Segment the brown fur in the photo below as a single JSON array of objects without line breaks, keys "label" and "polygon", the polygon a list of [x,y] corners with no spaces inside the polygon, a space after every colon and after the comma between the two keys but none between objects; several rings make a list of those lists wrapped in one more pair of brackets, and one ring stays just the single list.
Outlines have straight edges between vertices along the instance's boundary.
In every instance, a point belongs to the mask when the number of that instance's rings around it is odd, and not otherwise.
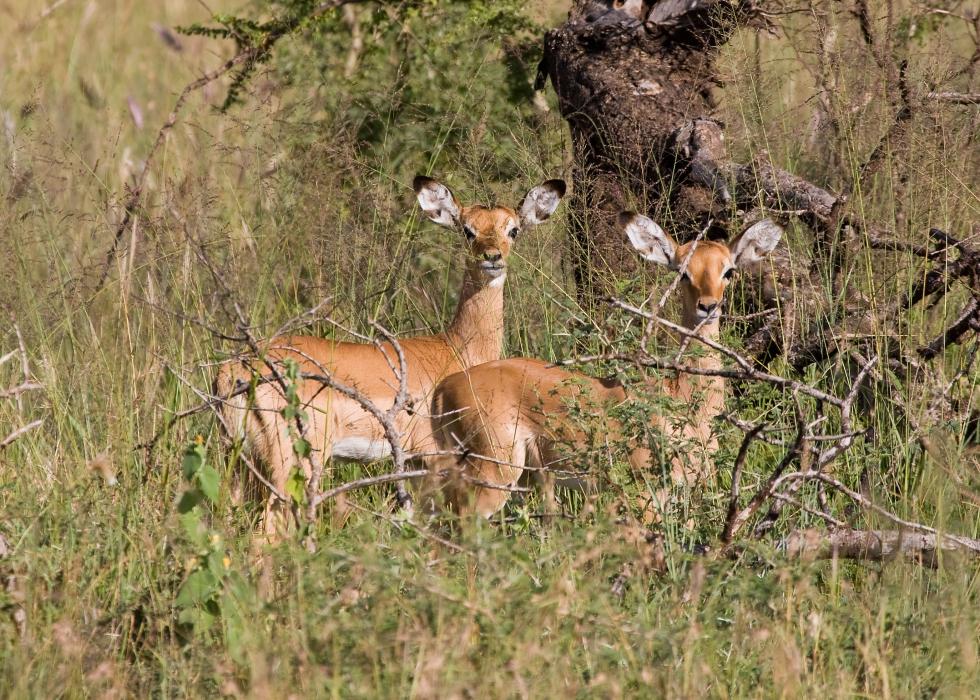
[{"label": "brown fur", "polygon": [[[621,425],[603,418],[611,407],[626,399],[623,387],[552,366],[539,359],[515,358],[476,366],[447,377],[436,388],[432,403],[433,427],[441,450],[466,449],[464,456],[435,457],[428,461],[433,474],[425,486],[427,497],[433,503],[438,500],[461,515],[476,514],[487,518],[504,506],[511,493],[491,486],[514,487],[518,482],[526,465],[538,469],[560,466],[562,445],[583,448],[587,436],[569,415],[568,406],[574,405],[606,421],[609,440],[621,437]],[[653,427],[684,443],[671,463],[671,479],[678,484],[696,484],[712,473],[711,456],[718,446],[709,421],[723,409],[725,386],[723,378],[681,374],[649,387],[663,392],[687,407],[688,414],[675,422],[663,416],[653,416]],[[698,312],[721,302],[728,280],[724,273],[734,265],[730,248],[723,243],[700,241],[687,264],[687,276],[680,282],[685,327],[693,330],[702,319]],[[545,494],[546,508],[554,510],[555,474],[537,470]],[[628,458],[634,470],[648,470],[651,454],[644,446],[633,449]],[[716,315],[699,327],[699,337],[716,340],[720,329]],[[720,360],[712,353],[704,354],[687,362],[703,368],[719,368]],[[692,244],[676,247],[669,242],[674,266],[686,259]]]},{"label": "brown fur", "polygon": [[[517,211],[507,207],[459,206],[454,196],[447,208],[454,206],[459,212],[457,228],[475,234],[468,242],[466,271],[455,316],[444,333],[404,339],[399,342],[407,364],[406,376],[410,407],[427,407],[436,384],[448,374],[500,357],[503,341],[503,277],[491,277],[485,266],[494,265],[504,271],[513,244],[512,231],[521,224]],[[343,342],[308,336],[274,337],[263,348],[267,360],[278,361],[290,358],[298,362],[302,373],[327,374],[339,382],[354,388],[383,411],[393,405],[400,382],[392,367],[399,364],[392,347]],[[275,487],[282,492],[295,463],[289,424],[279,413],[286,404],[280,388],[274,381],[257,385],[252,407],[243,393],[221,404],[222,423],[235,435],[241,435]],[[314,451],[327,462],[338,445],[370,445],[376,450],[387,447],[382,426],[356,401],[324,387],[321,382],[312,379],[299,382],[298,395],[308,417],[307,437]],[[254,375],[270,375],[267,365],[254,357],[222,365],[214,385],[218,396],[228,396]],[[395,418],[406,451],[424,451],[433,449],[428,418],[404,411]],[[276,498],[268,498],[263,522],[266,539],[276,541],[288,526],[288,507]],[[344,457],[369,462],[385,454],[366,450],[361,459],[348,454]],[[437,224],[444,211],[437,204],[426,212]],[[425,185],[434,182],[420,177],[415,190]],[[559,198],[565,191],[561,182]]]}]

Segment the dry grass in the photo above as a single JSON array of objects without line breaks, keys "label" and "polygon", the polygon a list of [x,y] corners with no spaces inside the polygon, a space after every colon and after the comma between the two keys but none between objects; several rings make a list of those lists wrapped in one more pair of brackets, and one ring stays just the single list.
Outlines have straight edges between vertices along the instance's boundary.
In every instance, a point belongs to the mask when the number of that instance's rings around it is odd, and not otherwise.
[{"label": "dry grass", "polygon": [[[181,491],[180,453],[195,434],[204,434],[211,462],[224,467],[210,418],[191,418],[165,433],[151,455],[134,449],[195,398],[167,367],[176,368],[205,387],[210,377],[198,365],[231,349],[193,319],[229,329],[226,301],[200,264],[200,251],[219,263],[262,334],[327,295],[336,300],[335,317],[360,329],[374,315],[399,332],[440,327],[453,309],[459,241],[418,223],[407,181],[428,162],[366,161],[355,135],[340,127],[316,131],[310,84],[284,88],[262,75],[245,105],[223,116],[212,109],[224,97],[217,85],[193,97],[151,173],[149,206],[111,264],[107,285],[95,292],[129,181],[181,87],[220,59],[208,41],[180,36],[178,52],[153,28],[204,19],[197,1],[81,0],[38,4],[17,0],[0,5],[0,162],[0,249],[9,281],[0,286],[0,307],[23,329],[35,377],[45,388],[22,403],[0,401],[0,427],[42,418],[45,424],[0,453],[0,609],[0,692],[11,697],[169,695],[468,697],[581,695],[969,697],[978,685],[979,581],[975,564],[953,560],[934,571],[906,564],[790,563],[762,544],[738,562],[693,557],[684,551],[717,535],[725,484],[690,505],[693,529],[675,523],[668,532],[666,573],[638,573],[622,601],[609,594],[609,583],[638,550],[604,512],[546,528],[515,507],[513,523],[473,528],[460,536],[461,554],[440,550],[418,533],[370,514],[387,508],[381,489],[351,496],[346,528],[321,523],[316,556],[293,544],[277,552],[281,595],[267,604],[253,598],[250,584],[223,599],[222,619],[209,633],[193,634],[177,623],[176,593],[197,550],[184,536],[173,508]],[[740,156],[767,149],[774,162],[836,188],[847,184],[879,131],[885,106],[862,96],[876,94],[870,71],[854,70],[853,37],[842,37],[832,111],[843,126],[831,156],[811,145],[814,46],[779,39],[744,37],[727,48],[723,63],[730,82],[720,108]],[[913,122],[907,149],[888,154],[879,173],[858,194],[863,210],[895,233],[919,237],[930,224],[961,232],[979,218],[974,111],[927,104]],[[841,477],[854,478],[865,466],[899,488],[880,491],[908,516],[973,537],[980,535],[980,512],[962,503],[950,474],[975,488],[975,465],[962,457],[962,427],[938,421],[945,464],[923,457],[886,409],[878,417],[881,442],[856,449],[837,465]],[[508,287],[508,353],[566,357],[575,340],[565,332],[577,315],[560,218],[522,240]],[[496,138],[517,144],[506,164],[478,138],[445,176],[463,198],[514,199],[532,180],[565,174],[564,131],[555,110],[536,121],[491,125]],[[247,553],[253,512],[221,503],[208,522],[235,571],[250,577]],[[871,280],[860,303],[881,304],[908,286],[907,259],[855,258],[848,275]],[[919,78],[944,71],[959,38],[927,42],[912,69]],[[751,388],[737,403],[751,417],[785,410],[782,398]],[[910,321],[906,334],[916,339],[940,326],[943,308]],[[746,478],[760,478],[775,453],[761,448],[750,459]],[[487,163],[521,174],[512,182],[483,177]],[[928,419],[928,394],[914,385],[908,402]],[[724,474],[739,440],[730,430],[718,466]],[[17,346],[12,325],[4,325],[0,354]],[[964,396],[976,396],[977,370],[960,380]],[[17,368],[2,367],[0,387],[17,380]],[[341,466],[335,480],[361,475],[361,467]],[[964,359],[957,351],[944,368],[950,378]],[[235,9],[236,3],[212,2],[212,10]]]}]

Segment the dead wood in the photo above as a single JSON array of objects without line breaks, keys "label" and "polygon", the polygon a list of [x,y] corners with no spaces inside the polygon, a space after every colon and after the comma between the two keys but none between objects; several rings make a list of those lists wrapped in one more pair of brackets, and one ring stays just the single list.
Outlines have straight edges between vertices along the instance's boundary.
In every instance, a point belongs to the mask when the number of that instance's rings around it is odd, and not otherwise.
[{"label": "dead wood", "polygon": [[[538,84],[543,87],[543,75],[549,78],[558,96],[561,113],[569,124],[575,153],[576,213],[572,232],[577,245],[575,269],[581,299],[590,300],[609,292],[607,271],[637,273],[640,268],[624,244],[614,219],[620,211],[636,208],[633,196],[645,199],[644,210],[672,211],[674,220],[667,222],[681,240],[690,239],[710,221],[723,233],[727,211],[722,184],[698,162],[677,163],[675,131],[701,114],[709,118],[714,108],[712,89],[718,82],[713,66],[718,47],[729,38],[739,24],[755,14],[751,3],[734,0],[671,0],[654,4],[601,2],[580,0],[574,4],[567,22],[546,34]],[[710,154],[715,161],[724,160],[724,143],[717,141],[711,144]],[[709,150],[704,142],[700,150]]]},{"label": "dead wood", "polygon": [[779,548],[791,558],[811,559],[829,559],[833,558],[875,561],[887,561],[901,558],[909,559],[930,567],[936,567],[943,555],[957,554],[973,558],[980,558],[980,541],[961,537],[953,538],[937,534],[930,534],[893,530],[858,530],[842,529],[831,532],[809,529],[793,531],[779,543]]}]

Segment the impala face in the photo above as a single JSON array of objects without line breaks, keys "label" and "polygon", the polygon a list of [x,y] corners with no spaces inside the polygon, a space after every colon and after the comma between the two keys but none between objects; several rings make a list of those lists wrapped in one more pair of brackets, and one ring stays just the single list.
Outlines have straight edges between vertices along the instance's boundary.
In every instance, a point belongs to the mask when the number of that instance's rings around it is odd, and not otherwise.
[{"label": "impala face", "polygon": [[[685,317],[697,318],[698,322],[707,319],[714,320],[720,316],[721,302],[726,288],[734,275],[735,269],[728,246],[714,241],[700,241],[690,258],[681,279],[680,287],[682,291]],[[678,268],[692,250],[693,242],[677,247],[675,254],[676,264]]]},{"label": "impala face", "polygon": [[417,176],[413,183],[423,213],[436,224],[462,232],[469,250],[468,269],[490,286],[501,286],[506,278],[507,260],[515,241],[523,229],[532,227],[548,219],[555,210],[567,190],[563,180],[549,180],[531,189],[523,199],[517,210],[502,206],[489,208],[481,205],[462,207],[457,199],[445,185],[425,176]]},{"label": "impala face", "polygon": [[737,269],[757,262],[774,249],[782,234],[782,229],[768,218],[750,227],[730,244],[714,241],[693,242],[678,246],[662,228],[647,217],[629,212],[620,214],[620,222],[634,248],[647,260],[677,270],[683,268],[680,286],[683,295],[684,323],[690,327],[706,322],[713,323],[718,322],[724,292]]},{"label": "impala face", "polygon": [[511,251],[513,244],[520,232],[520,219],[515,211],[507,207],[486,208],[480,205],[463,208],[460,218],[460,224],[469,249],[469,267],[481,273],[492,283],[496,280],[503,281],[506,274],[506,261]]}]

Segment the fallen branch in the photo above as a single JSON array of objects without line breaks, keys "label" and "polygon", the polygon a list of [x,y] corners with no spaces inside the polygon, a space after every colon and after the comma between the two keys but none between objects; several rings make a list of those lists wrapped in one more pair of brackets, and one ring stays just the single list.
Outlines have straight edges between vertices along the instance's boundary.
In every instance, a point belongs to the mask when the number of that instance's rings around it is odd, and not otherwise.
[{"label": "fallen branch", "polygon": [[934,100],[938,101],[964,105],[980,105],[980,93],[969,93],[951,92],[947,91],[945,92],[932,92],[928,93],[928,98]]},{"label": "fallen branch", "polygon": [[954,539],[934,534],[915,533],[898,530],[854,530],[842,529],[830,532],[809,529],[794,531],[780,542],[778,547],[791,558],[816,559],[839,558],[872,561],[887,561],[902,557],[914,560],[931,567],[937,566],[941,552],[963,554],[973,558],[980,557],[980,540],[961,538]]},{"label": "fallen branch", "polygon": [[971,331],[975,331],[980,323],[980,298],[972,297],[967,303],[957,320],[929,343],[916,351],[924,359],[929,360],[941,353],[948,347],[959,342],[963,335]]}]

